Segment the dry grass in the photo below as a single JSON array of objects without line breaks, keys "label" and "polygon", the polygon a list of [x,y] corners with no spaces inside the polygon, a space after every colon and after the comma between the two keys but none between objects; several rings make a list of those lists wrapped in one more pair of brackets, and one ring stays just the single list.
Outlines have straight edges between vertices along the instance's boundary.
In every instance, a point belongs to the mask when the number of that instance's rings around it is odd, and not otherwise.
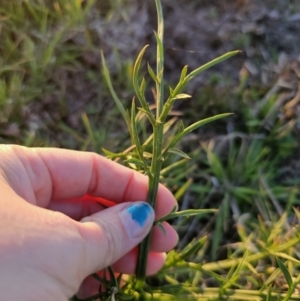
[{"label": "dry grass", "polygon": [[[286,276],[276,258],[284,262],[294,284],[298,285],[299,264],[298,211],[292,208],[300,205],[299,192],[299,125],[300,103],[299,90],[300,8],[297,1],[225,1],[204,1],[164,0],[165,17],[166,76],[168,84],[177,82],[179,71],[186,64],[192,69],[229,50],[240,48],[244,54],[214,68],[192,83],[186,90],[193,95],[192,99],[179,102],[174,108],[170,124],[180,117],[187,124],[223,112],[235,112],[234,116],[199,130],[181,142],[180,148],[190,155],[193,160],[179,162],[176,156],[169,158],[165,165],[174,164],[172,168],[164,168],[161,179],[175,194],[182,210],[188,208],[220,208],[219,213],[212,217],[188,220],[180,219],[174,223],[180,234],[179,252],[192,239],[208,236],[197,253],[188,258],[195,266],[179,261],[177,266],[149,281],[154,286],[167,283],[164,293],[198,294],[199,300],[217,300],[216,294],[234,294],[242,300],[246,297],[256,300],[281,300],[287,297],[276,294],[290,292],[293,287],[288,285]],[[100,59],[100,50],[104,51],[115,88],[126,108],[134,95],[131,80],[134,59],[143,45],[150,44],[146,59],[152,64],[155,57],[153,31],[157,26],[152,2],[140,2],[133,0],[112,0],[105,2],[83,2],[60,0],[55,2],[48,1],[4,1],[0,8],[0,142],[21,144],[31,146],[53,146],[102,152],[102,148],[119,152],[130,146],[129,136],[104,82]],[[148,128],[145,124],[140,133],[143,139],[147,137]],[[146,93],[149,103],[153,102],[153,95],[150,88]],[[253,295],[245,293],[242,288],[253,291]],[[296,289],[293,299],[300,298]],[[188,287],[183,289],[182,282]]]}]

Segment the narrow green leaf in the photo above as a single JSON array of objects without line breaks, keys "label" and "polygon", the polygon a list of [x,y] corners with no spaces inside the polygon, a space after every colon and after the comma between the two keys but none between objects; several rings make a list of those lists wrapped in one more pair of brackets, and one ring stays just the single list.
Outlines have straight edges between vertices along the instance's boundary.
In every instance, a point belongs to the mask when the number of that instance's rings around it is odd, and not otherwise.
[{"label": "narrow green leaf", "polygon": [[134,98],[132,102],[131,117],[131,124],[132,134],[132,138],[136,147],[136,148],[140,161],[143,162],[144,169],[147,173],[149,172],[147,163],[146,162],[143,156],[143,150],[141,146],[137,131],[136,120],[136,114],[135,103]]},{"label": "narrow green leaf", "polygon": [[207,236],[205,236],[203,237],[194,243],[189,244],[182,252],[182,253],[179,254],[180,258],[184,260],[187,259],[190,255],[195,254],[203,247],[207,240]]},{"label": "narrow green leaf", "polygon": [[271,252],[271,254],[279,258],[283,258],[289,261],[298,265],[300,264],[300,261],[298,260],[294,257],[287,254],[283,252]]},{"label": "narrow green leaf", "polygon": [[219,158],[218,157],[212,150],[208,149],[207,151],[207,155],[209,163],[213,172],[214,172],[215,176],[217,176],[219,179],[224,180],[226,177],[226,172]]},{"label": "narrow green leaf", "polygon": [[288,292],[286,294],[284,298],[284,299],[281,300],[283,301],[289,301],[293,299],[291,297],[293,293],[294,293],[300,282],[300,275],[298,275],[294,281],[291,286],[289,286]]},{"label": "narrow green leaf", "polygon": [[163,152],[163,156],[165,156],[169,149],[173,148],[182,138],[191,132],[200,127],[213,121],[230,116],[233,113],[226,113],[222,114],[216,115],[215,116],[204,119],[197,122],[184,129],[184,131],[180,133],[178,133]]},{"label": "narrow green leaf", "polygon": [[109,276],[110,276],[109,279],[110,277],[111,286],[113,286],[117,288],[118,288],[118,283],[112,268],[111,266],[108,266]]},{"label": "narrow green leaf", "polygon": [[148,64],[148,72],[153,80],[154,82],[159,83],[159,81],[154,72],[149,63]]},{"label": "narrow green leaf", "polygon": [[141,62],[144,54],[148,46],[149,45],[147,45],[143,47],[143,48],[140,52],[135,62],[133,70],[133,84],[135,92],[136,93],[141,105],[144,109],[146,109],[147,103],[143,93],[141,93],[138,80],[140,65],[141,67]]},{"label": "narrow green leaf", "polygon": [[179,125],[179,129],[177,134],[181,134],[184,130],[184,125],[182,120],[180,120]]},{"label": "narrow green leaf", "polygon": [[193,97],[191,95],[182,93],[183,94],[178,94],[171,98],[173,99],[170,100],[181,99],[185,99]]},{"label": "narrow green leaf", "polygon": [[177,168],[181,169],[183,164],[184,165],[187,161],[186,159],[182,159],[180,160],[175,162],[169,165],[163,169],[161,171],[161,175],[163,176],[167,176],[167,174],[173,170],[177,170]]},{"label": "narrow green leaf", "polygon": [[143,108],[141,107],[137,107],[137,110],[146,114],[146,116],[149,112]]},{"label": "narrow green leaf", "polygon": [[151,159],[153,156],[151,153],[147,152],[143,152],[143,157],[147,159]]},{"label": "narrow green leaf", "polygon": [[211,252],[213,260],[215,260],[220,244],[221,240],[223,236],[223,227],[224,223],[228,220],[229,212],[229,197],[228,193],[226,193],[223,199],[221,204],[218,209],[219,209],[217,215],[216,223],[214,231],[214,236],[212,241],[212,245]]},{"label": "narrow green leaf", "polygon": [[[76,130],[72,128],[67,126],[65,123],[61,122],[58,125],[59,128],[66,132],[73,137],[73,138],[82,143],[83,142],[86,140],[80,136]],[[29,146],[28,144],[26,145],[25,143],[25,146]],[[30,135],[29,138],[31,137]]]},{"label": "narrow green leaf", "polygon": [[154,117],[148,106],[146,108],[138,107],[137,109],[141,112],[145,113],[147,116],[150,115],[154,118]]},{"label": "narrow green leaf", "polygon": [[172,153],[177,155],[186,159],[191,159],[187,154],[180,150],[175,148],[172,148],[168,150],[168,153]]},{"label": "narrow green leaf", "polygon": [[144,78],[143,78],[139,88],[140,93],[143,95],[144,95],[145,90],[146,86],[146,83]]},{"label": "narrow green leaf", "polygon": [[176,204],[171,211],[171,213],[177,212],[178,208],[178,205]]},{"label": "narrow green leaf", "polygon": [[117,277],[118,287],[122,286],[121,285],[122,277],[123,277],[123,273],[121,272]]},{"label": "narrow green leaf", "polygon": [[191,98],[192,96],[188,94],[183,93],[179,93],[177,87],[175,93],[174,91],[170,86],[169,88],[170,90],[168,99],[163,107],[163,109],[161,115],[160,114],[159,119],[163,122],[165,121],[176,99],[184,99]]},{"label": "narrow green leaf", "polygon": [[271,301],[272,299],[272,286],[270,286],[272,285],[268,286],[266,298],[266,301]]},{"label": "narrow green leaf", "polygon": [[[241,52],[242,51],[237,51],[229,52],[217,58],[198,68],[193,71],[189,74],[184,77],[184,79],[180,78],[179,82],[170,95],[168,100],[169,100],[175,95],[180,93],[190,80],[191,80],[196,76],[202,72],[215,65],[231,57],[232,56],[237,54]],[[168,114],[171,107],[171,104],[167,105],[169,106],[165,106],[163,111],[161,114],[160,118],[161,120],[165,120]],[[185,72],[185,70],[182,71]]]},{"label": "narrow green leaf", "polygon": [[133,70],[133,78],[134,82],[137,82],[138,80],[139,69],[140,69],[142,59],[144,54],[146,50],[149,45],[145,45],[140,52],[135,62]]},{"label": "narrow green leaf", "polygon": [[144,163],[140,160],[136,158],[132,158],[125,160],[125,162],[130,164],[134,164],[141,167],[144,167]]},{"label": "narrow green leaf", "polygon": [[105,288],[108,288],[109,282],[107,278],[107,272],[106,271],[108,270],[104,269],[103,272],[103,282],[102,282]]},{"label": "narrow green leaf", "polygon": [[236,51],[229,52],[205,64],[194,70],[189,74],[185,77],[185,84],[204,71],[221,62],[228,59],[229,58],[242,52],[240,50],[236,50]]},{"label": "narrow green leaf", "polygon": [[42,62],[44,67],[49,64],[52,58],[53,58],[53,54],[66,29],[64,28],[63,28],[60,30],[54,35],[50,38],[44,53],[43,54],[43,60]]},{"label": "narrow green leaf", "polygon": [[179,83],[180,82],[182,82],[185,78],[188,70],[188,66],[186,66],[188,65],[184,66],[181,72],[180,79]]},{"label": "narrow green leaf", "polygon": [[165,237],[166,235],[166,231],[164,227],[161,222],[157,222],[159,223],[154,224],[159,227],[159,228],[163,233]]},{"label": "narrow green leaf", "polygon": [[142,112],[147,116],[150,121],[153,120],[155,120],[155,118],[151,111],[150,110],[148,105],[144,108],[138,107],[137,109],[141,112]]},{"label": "narrow green leaf", "polygon": [[173,250],[172,251],[168,253],[167,258],[165,264],[163,268],[163,271],[167,269],[176,265],[176,263],[181,262],[184,260],[188,259],[188,257],[199,252],[199,250],[203,247],[207,240],[207,236],[205,236],[195,242],[192,242],[189,244],[179,253],[177,251]]},{"label": "narrow green leaf", "polygon": [[28,10],[34,18],[36,22],[40,22],[41,13],[37,14],[37,12],[33,7],[33,5],[28,3],[29,2],[24,2],[23,6],[24,4]]},{"label": "narrow green leaf", "polygon": [[113,157],[118,156],[118,153],[114,153],[104,148],[102,148],[102,150],[105,155],[105,156],[109,157]]},{"label": "narrow green leaf", "polygon": [[84,113],[86,112],[82,113],[82,120],[87,132],[88,132],[88,134],[91,140],[92,144],[95,150],[96,148],[96,140],[95,136],[94,131],[88,117],[86,113]]},{"label": "narrow green leaf", "polygon": [[293,282],[290,274],[288,270],[282,261],[277,257],[276,256],[276,260],[279,267],[282,272],[283,273],[289,287],[290,288],[292,286]]},{"label": "narrow green leaf", "polygon": [[234,113],[222,113],[224,114],[220,114],[204,119],[199,121],[193,124],[186,128],[182,134],[184,136],[188,134],[198,128],[206,124],[214,121],[219,119],[227,117],[233,114]]},{"label": "narrow green leaf", "polygon": [[184,184],[180,186],[180,187],[176,192],[174,195],[175,199],[178,200],[184,195],[193,182],[193,179],[188,179]]},{"label": "narrow green leaf", "polygon": [[222,290],[226,290],[227,289],[231,286],[236,284],[237,279],[240,277],[240,273],[243,267],[247,264],[246,260],[249,255],[249,252],[246,248],[246,250],[243,255],[243,256],[240,261],[239,261],[237,266],[233,265],[226,277],[228,280],[229,281],[222,286]]},{"label": "narrow green leaf", "polygon": [[213,209],[190,209],[181,211],[177,212],[174,212],[162,217],[155,222],[155,224],[160,222],[175,218],[180,217],[185,217],[205,215],[211,213],[217,212],[219,210]]},{"label": "narrow green leaf", "polygon": [[92,274],[92,276],[100,282],[103,283],[104,282],[104,278],[100,276],[96,273]]},{"label": "narrow green leaf", "polygon": [[299,222],[300,220],[300,214],[299,209],[298,209],[294,207],[293,208],[293,209],[298,220]]},{"label": "narrow green leaf", "polygon": [[236,187],[234,188],[238,195],[241,194],[248,195],[252,196],[261,194],[261,192],[255,189],[249,187],[245,187],[241,186],[242,187]]}]

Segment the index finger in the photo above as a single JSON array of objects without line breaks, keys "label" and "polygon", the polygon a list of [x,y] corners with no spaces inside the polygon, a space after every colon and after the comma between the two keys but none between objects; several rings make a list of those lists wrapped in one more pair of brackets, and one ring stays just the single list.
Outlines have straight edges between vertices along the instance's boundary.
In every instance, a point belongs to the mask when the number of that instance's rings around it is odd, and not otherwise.
[{"label": "index finger", "polygon": [[[94,153],[52,148],[28,148],[16,146],[12,146],[14,154],[17,155],[27,173],[37,204],[45,208],[52,199],[63,199],[79,197],[89,195],[106,199],[118,203],[130,201],[146,200],[148,188],[148,178],[140,173],[134,171]],[[176,202],[170,191],[161,184],[158,191],[156,212],[157,211],[162,215],[169,213],[174,207]],[[11,164],[17,164],[15,160],[11,160]]]}]

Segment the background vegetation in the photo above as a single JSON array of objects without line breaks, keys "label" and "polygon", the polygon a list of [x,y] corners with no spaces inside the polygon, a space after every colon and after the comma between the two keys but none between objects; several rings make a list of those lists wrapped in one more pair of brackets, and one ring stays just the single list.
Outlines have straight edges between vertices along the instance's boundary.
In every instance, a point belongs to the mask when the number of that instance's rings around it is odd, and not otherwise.
[{"label": "background vegetation", "polygon": [[[200,300],[234,299],[239,300],[299,300],[299,212],[300,156],[299,152],[300,72],[300,3],[296,1],[260,1],[252,0],[205,1],[164,0],[163,4],[165,20],[166,74],[167,85],[176,83],[183,65],[188,65],[191,70],[219,55],[237,48],[242,50],[243,54],[224,62],[205,73],[186,88],[186,93],[192,94],[193,98],[177,102],[169,120],[170,128],[180,117],[186,125],[218,113],[233,112],[233,116],[212,123],[187,136],[180,144],[180,149],[187,153],[192,159],[170,158],[162,172],[161,181],[174,192],[181,210],[189,208],[217,208],[219,213],[200,217],[178,219],[173,222],[180,235],[178,249],[170,253],[168,264],[173,260],[177,262],[175,266],[148,280],[152,287],[164,284],[163,291],[153,292],[156,299],[176,297],[179,293]],[[101,1],[59,0],[55,1],[39,0],[1,0],[0,12],[0,143],[14,143],[30,146],[51,146],[92,151],[108,155],[107,151],[120,152],[131,146],[129,135],[105,83],[101,64],[100,51],[104,52],[115,88],[125,107],[129,107],[134,93],[131,79],[134,59],[144,44],[151,44],[145,58],[153,65],[155,50],[153,31],[156,27],[154,1],[119,0]],[[150,103],[154,103],[151,89],[145,92]],[[148,130],[146,124],[140,135],[146,139]],[[192,245],[197,252],[193,256],[186,250]],[[178,252],[186,256],[178,258]]]}]

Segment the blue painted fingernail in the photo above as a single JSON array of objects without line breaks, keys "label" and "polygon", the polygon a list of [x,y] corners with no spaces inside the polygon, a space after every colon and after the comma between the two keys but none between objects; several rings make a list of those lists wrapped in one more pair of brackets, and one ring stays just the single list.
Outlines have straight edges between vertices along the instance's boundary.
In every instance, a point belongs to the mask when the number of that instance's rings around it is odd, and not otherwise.
[{"label": "blue painted fingernail", "polygon": [[136,202],[128,206],[118,213],[124,227],[130,238],[136,238],[144,234],[149,225],[152,225],[154,218],[154,211],[152,207],[148,203],[142,202]]}]

